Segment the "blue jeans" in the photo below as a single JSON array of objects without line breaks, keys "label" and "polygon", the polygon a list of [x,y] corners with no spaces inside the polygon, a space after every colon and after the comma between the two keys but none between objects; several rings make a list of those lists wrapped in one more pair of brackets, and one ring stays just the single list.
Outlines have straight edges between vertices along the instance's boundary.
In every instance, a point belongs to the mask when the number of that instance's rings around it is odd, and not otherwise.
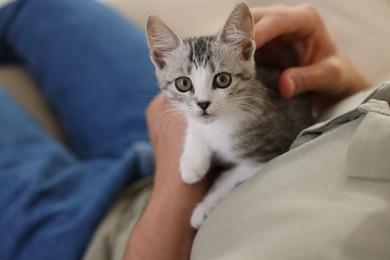
[{"label": "blue jeans", "polygon": [[14,61],[22,64],[31,72],[62,125],[70,144],[70,148],[60,144],[48,134],[0,87],[0,259],[80,259],[98,223],[123,187],[133,181],[153,174],[154,168],[152,154],[148,140],[144,114],[145,108],[158,90],[155,84],[154,69],[150,62],[145,36],[140,30],[102,5],[92,0],[19,0],[0,9],[0,61]]}]

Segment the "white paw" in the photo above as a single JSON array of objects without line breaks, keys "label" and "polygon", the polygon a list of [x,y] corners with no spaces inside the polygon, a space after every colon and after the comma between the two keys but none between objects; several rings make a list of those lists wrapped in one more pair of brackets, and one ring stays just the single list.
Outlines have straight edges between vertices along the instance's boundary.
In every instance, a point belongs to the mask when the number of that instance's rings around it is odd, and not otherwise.
[{"label": "white paw", "polygon": [[183,158],[181,159],[180,168],[181,176],[182,180],[186,183],[191,184],[195,183],[201,180],[206,174],[208,170],[209,166],[208,164],[200,162],[197,160]]},{"label": "white paw", "polygon": [[206,206],[205,203],[199,203],[194,210],[191,217],[190,223],[193,228],[198,229],[199,229],[203,222],[207,217],[209,214],[211,210],[211,209]]}]

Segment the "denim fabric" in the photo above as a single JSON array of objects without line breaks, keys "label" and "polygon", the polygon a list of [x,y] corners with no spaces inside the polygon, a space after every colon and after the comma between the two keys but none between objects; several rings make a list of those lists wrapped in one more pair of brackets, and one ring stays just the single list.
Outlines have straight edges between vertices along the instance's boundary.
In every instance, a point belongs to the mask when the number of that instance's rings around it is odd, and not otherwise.
[{"label": "denim fabric", "polygon": [[67,148],[56,142],[0,87],[0,259],[77,259],[81,257],[97,224],[120,191],[126,184],[153,173],[154,169],[152,153],[149,145],[144,117],[145,108],[158,89],[155,85],[154,70],[149,59],[145,36],[140,30],[98,2],[91,0],[19,0],[0,9],[0,61],[14,60],[22,63],[31,71],[63,126],[71,146]]}]

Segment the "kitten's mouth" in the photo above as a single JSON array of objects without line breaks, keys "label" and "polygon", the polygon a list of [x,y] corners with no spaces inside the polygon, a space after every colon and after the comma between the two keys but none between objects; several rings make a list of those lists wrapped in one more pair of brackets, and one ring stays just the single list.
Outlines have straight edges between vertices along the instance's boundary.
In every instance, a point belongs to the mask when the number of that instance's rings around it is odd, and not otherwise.
[{"label": "kitten's mouth", "polygon": [[201,117],[207,118],[212,116],[212,114],[207,113],[209,112],[203,111],[203,114],[202,112]]},{"label": "kitten's mouth", "polygon": [[203,113],[198,116],[200,120],[204,121],[205,122],[209,122],[213,121],[214,117],[214,115],[209,113],[205,111]]}]

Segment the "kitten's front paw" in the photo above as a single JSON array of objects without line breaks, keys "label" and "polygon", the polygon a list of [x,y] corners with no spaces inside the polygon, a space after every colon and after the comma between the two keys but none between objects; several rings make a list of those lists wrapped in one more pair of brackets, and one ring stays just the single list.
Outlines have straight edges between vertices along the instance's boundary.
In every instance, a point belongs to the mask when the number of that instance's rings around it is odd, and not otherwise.
[{"label": "kitten's front paw", "polygon": [[208,170],[209,166],[204,163],[200,163],[196,160],[186,159],[187,158],[183,158],[181,159],[180,168],[181,176],[182,180],[186,183],[191,184],[195,183],[201,180],[206,174]]},{"label": "kitten's front paw", "polygon": [[205,203],[199,203],[194,210],[191,217],[190,223],[193,228],[198,229],[199,229],[203,222],[209,214],[211,210],[207,207],[206,207]]}]

